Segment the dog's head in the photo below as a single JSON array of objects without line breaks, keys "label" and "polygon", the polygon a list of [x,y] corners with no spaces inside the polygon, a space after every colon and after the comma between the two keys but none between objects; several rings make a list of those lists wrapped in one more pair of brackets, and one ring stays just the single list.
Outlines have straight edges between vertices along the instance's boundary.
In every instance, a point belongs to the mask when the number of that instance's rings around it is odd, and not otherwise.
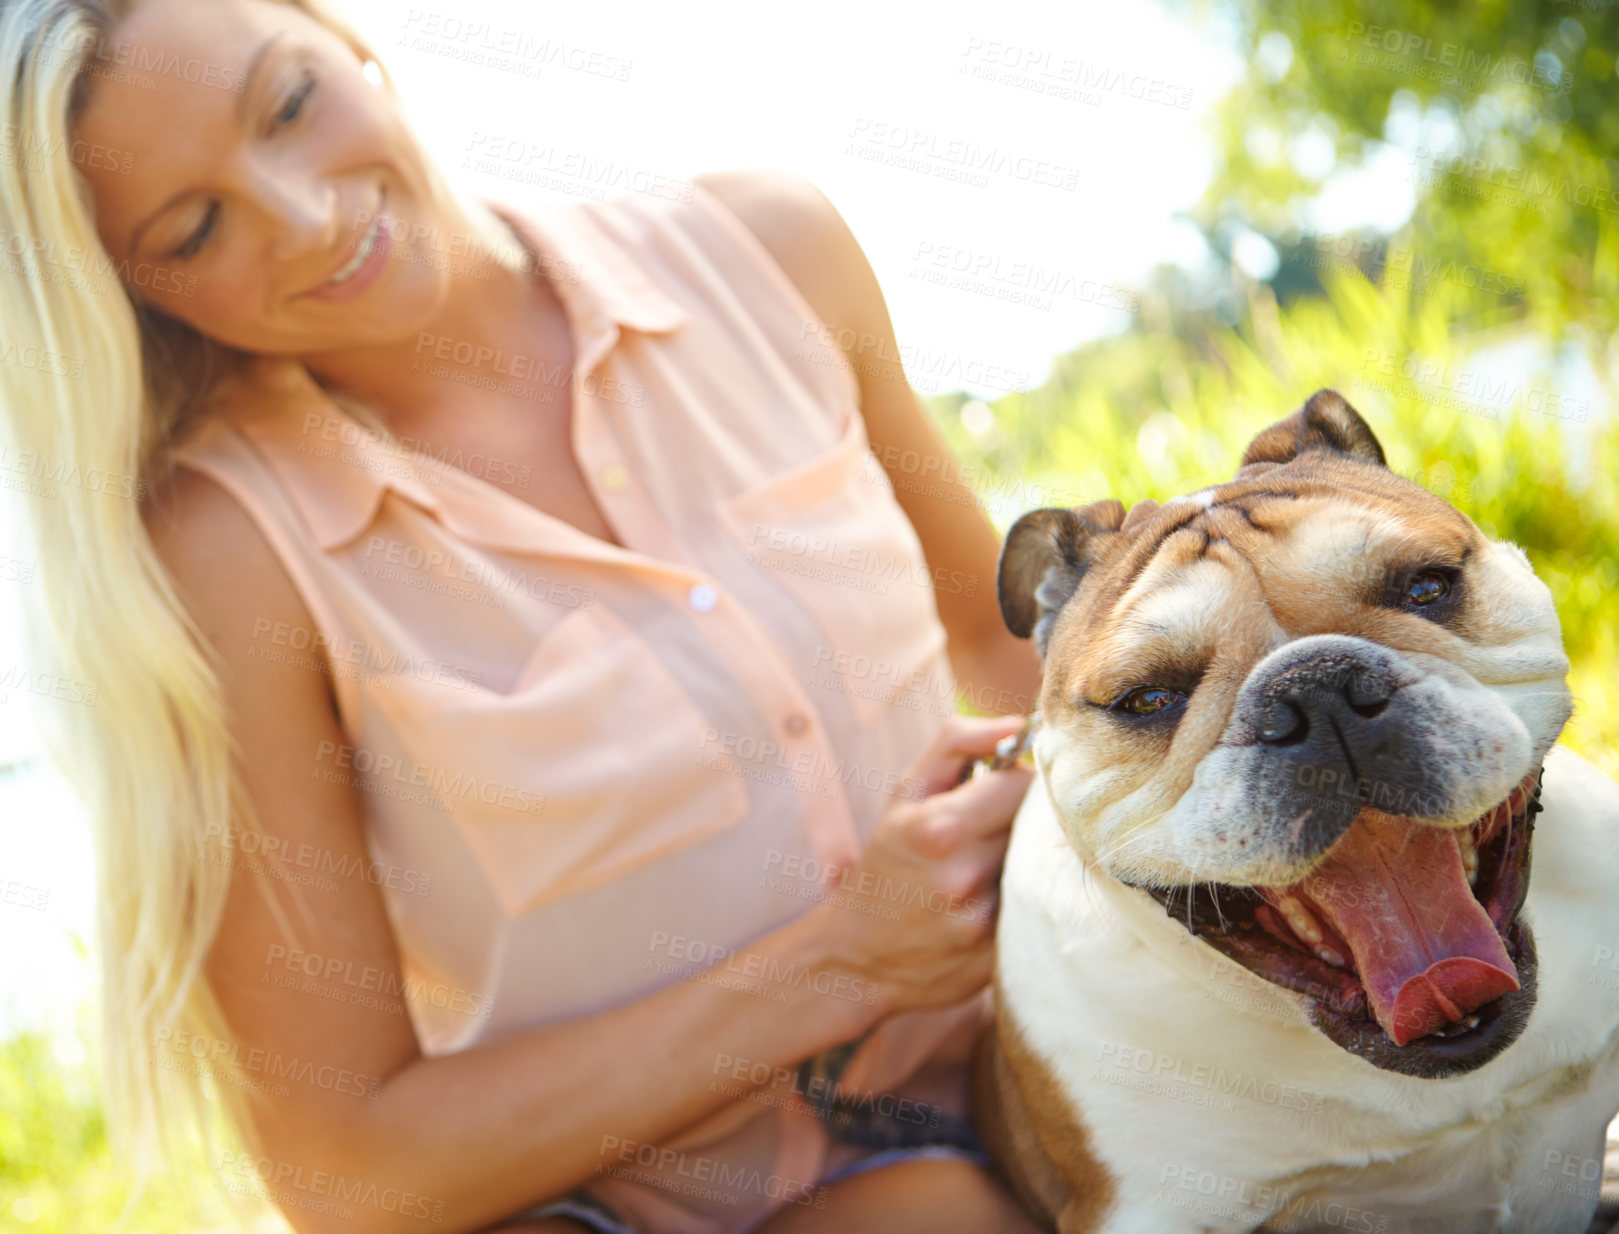
[{"label": "dog's head", "polygon": [[1561,634],[1550,594],[1517,546],[1490,540],[1452,506],[1389,470],[1372,430],[1336,391],[1324,390],[1252,441],[1232,481],[1166,502],[1033,510],[1009,531],[999,566],[1000,607],[1012,633],[1034,639],[1044,664],[1040,768],[1071,845],[1099,870],[1153,894],[1198,937],[1264,977],[1309,997],[1312,1020],[1334,1041],[1378,1066],[1417,1076],[1455,1075],[1482,1065],[1517,1037],[1533,1004],[1534,942],[1516,916],[1525,892],[1539,765],[1572,711]]}]

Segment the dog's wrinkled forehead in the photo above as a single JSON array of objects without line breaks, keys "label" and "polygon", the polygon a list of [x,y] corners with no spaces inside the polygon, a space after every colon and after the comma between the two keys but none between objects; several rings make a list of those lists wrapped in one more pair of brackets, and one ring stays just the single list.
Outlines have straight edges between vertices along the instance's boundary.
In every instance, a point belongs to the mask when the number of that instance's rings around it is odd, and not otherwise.
[{"label": "dog's wrinkled forehead", "polygon": [[1003,615],[1013,633],[1033,638],[1051,673],[1053,645],[1093,636],[1098,623],[1158,629],[1191,637],[1214,617],[1215,605],[1263,607],[1297,636],[1331,614],[1309,611],[1329,596],[1383,586],[1393,557],[1461,564],[1480,538],[1470,522],[1446,503],[1388,470],[1382,449],[1361,417],[1334,391],[1320,391],[1300,411],[1265,430],[1249,446],[1233,480],[1164,502],[1143,501],[1128,510],[1112,499],[1073,510],[1049,509],[1027,513],[1012,529],[1003,548],[998,579]]}]

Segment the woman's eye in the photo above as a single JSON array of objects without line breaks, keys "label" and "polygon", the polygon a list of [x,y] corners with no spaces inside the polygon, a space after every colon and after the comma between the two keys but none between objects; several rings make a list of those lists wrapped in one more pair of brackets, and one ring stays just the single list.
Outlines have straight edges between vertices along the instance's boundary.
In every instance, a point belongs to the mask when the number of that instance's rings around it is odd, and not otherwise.
[{"label": "woman's eye", "polygon": [[301,111],[305,101],[316,85],[313,75],[306,73],[298,86],[276,114],[277,124],[291,123]]},{"label": "woman's eye", "polygon": [[1448,576],[1438,571],[1428,570],[1417,574],[1410,579],[1406,586],[1403,597],[1404,603],[1416,607],[1428,606],[1444,598],[1450,592],[1451,582]]},{"label": "woman's eye", "polygon": [[1160,687],[1141,687],[1125,695],[1114,704],[1115,708],[1139,715],[1151,715],[1165,710],[1186,700],[1188,694]]},{"label": "woman's eye", "polygon": [[211,202],[201,224],[183,243],[171,252],[171,256],[178,259],[185,259],[194,256],[201,248],[213,228],[218,213],[218,202]]}]

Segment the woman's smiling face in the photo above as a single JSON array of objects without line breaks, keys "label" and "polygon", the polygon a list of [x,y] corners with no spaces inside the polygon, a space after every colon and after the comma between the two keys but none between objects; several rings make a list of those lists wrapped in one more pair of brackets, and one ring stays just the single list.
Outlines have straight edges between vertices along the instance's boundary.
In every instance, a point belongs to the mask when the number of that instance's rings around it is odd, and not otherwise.
[{"label": "woman's smiling face", "polygon": [[447,223],[417,146],[390,97],[365,77],[359,56],[342,39],[296,8],[263,0],[141,0],[100,50],[107,59],[89,80],[89,98],[74,127],[75,140],[134,155],[128,162],[100,158],[80,164],[92,193],[99,237],[137,299],[217,340],[251,352],[307,355],[330,349],[399,342],[430,317],[448,290],[449,275],[432,249],[448,245]]}]

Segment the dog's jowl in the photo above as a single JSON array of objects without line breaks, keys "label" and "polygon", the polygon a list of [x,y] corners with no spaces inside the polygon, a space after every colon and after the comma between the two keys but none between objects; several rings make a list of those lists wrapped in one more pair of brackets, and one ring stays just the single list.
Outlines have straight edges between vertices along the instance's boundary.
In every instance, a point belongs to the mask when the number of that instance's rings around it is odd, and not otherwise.
[{"label": "dog's jowl", "polygon": [[1336,392],[1324,391],[1251,442],[1232,481],[1166,502],[1033,511],[1013,525],[1001,555],[1000,602],[1010,629],[1035,641],[1045,668],[1034,754],[1040,774],[1015,823],[1004,879],[997,951],[998,1024],[977,1069],[979,1110],[998,1160],[1027,1204],[1065,1234],[1279,1231],[1582,1234],[1598,1199],[1605,1132],[1619,1099],[1619,784],[1555,742],[1572,710],[1553,599],[1518,547],[1488,539],[1463,513],[1389,470],[1373,431]]}]

